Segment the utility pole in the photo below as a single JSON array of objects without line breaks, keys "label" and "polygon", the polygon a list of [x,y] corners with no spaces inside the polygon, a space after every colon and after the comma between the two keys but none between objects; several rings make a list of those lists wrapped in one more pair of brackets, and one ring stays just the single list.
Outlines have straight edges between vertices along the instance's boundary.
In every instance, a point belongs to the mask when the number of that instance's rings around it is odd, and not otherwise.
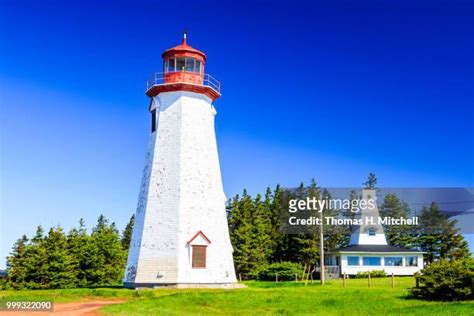
[{"label": "utility pole", "polygon": [[325,275],[324,256],[324,243],[323,224],[323,210],[320,210],[320,221],[321,219],[320,226],[320,279],[321,285],[324,285],[325,283]]}]

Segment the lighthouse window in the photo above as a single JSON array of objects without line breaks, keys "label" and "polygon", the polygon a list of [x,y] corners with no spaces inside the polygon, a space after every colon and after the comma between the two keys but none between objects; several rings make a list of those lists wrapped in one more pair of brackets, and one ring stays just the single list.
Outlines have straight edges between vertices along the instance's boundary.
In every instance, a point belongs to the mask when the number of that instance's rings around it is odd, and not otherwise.
[{"label": "lighthouse window", "polygon": [[176,58],[176,71],[185,71],[185,58]]},{"label": "lighthouse window", "polygon": [[194,62],[195,60],[190,58],[186,58],[186,71],[191,72],[195,71],[194,70]]},{"label": "lighthouse window", "polygon": [[151,113],[151,131],[152,133],[156,131],[156,110],[153,110]]},{"label": "lighthouse window", "polygon": [[179,58],[170,58],[164,61],[164,71],[166,72],[170,72],[183,71],[190,72],[201,73],[201,61],[197,60],[193,58],[186,58],[183,57]]},{"label": "lighthouse window", "polygon": [[201,62],[198,60],[196,60],[195,68],[195,72],[200,73],[201,71]]},{"label": "lighthouse window", "polygon": [[193,245],[192,248],[192,267],[195,268],[205,268],[206,266],[206,254],[207,246],[201,246]]},{"label": "lighthouse window", "polygon": [[376,229],[372,227],[368,229],[369,236],[375,236],[376,234]]},{"label": "lighthouse window", "polygon": [[175,70],[175,59],[173,58],[169,58],[171,59],[167,60],[167,66],[165,63],[165,69],[167,69],[167,72],[174,72]]}]

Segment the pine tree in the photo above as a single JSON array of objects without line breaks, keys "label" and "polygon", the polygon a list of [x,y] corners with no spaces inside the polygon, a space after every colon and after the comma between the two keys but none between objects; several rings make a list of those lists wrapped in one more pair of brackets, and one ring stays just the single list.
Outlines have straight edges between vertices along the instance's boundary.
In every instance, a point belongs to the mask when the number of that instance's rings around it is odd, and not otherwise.
[{"label": "pine tree", "polygon": [[[314,242],[311,241],[311,237],[308,236],[307,231],[301,231],[303,228],[298,227],[296,232],[292,229],[286,236],[286,245],[285,250],[286,254],[285,259],[287,261],[297,262],[307,264],[310,259],[311,249],[312,247],[314,250]],[[294,193],[292,192],[288,192],[287,201],[291,199],[301,200],[306,199],[307,195],[306,188],[302,181],[299,186]],[[308,212],[298,209],[298,217],[304,218],[305,216],[301,214],[308,213]],[[315,228],[313,228],[312,234],[316,234]]]},{"label": "pine tree", "polygon": [[12,288],[17,289],[23,289],[26,285],[27,271],[26,267],[24,263],[26,259],[26,251],[28,240],[27,236],[23,235],[14,245],[10,254],[7,258],[7,269],[8,283]]},{"label": "pine tree", "polygon": [[469,257],[470,253],[469,252],[468,245],[461,234],[459,229],[455,227],[457,221],[453,220],[450,220],[448,216],[441,211],[436,203],[433,202],[429,207],[424,207],[419,217],[420,223],[420,233],[417,238],[417,242],[420,249],[426,252],[425,261],[428,263],[441,259],[454,260]]},{"label": "pine tree", "polygon": [[[385,225],[384,227],[385,235],[389,244],[395,246],[410,248],[414,247],[415,245],[413,230],[410,226],[404,225]],[[380,208],[380,217],[409,218],[409,209],[407,204],[402,202],[395,194],[391,193],[386,195],[382,204]]]},{"label": "pine tree", "polygon": [[235,267],[238,273],[246,277],[251,273],[252,269],[253,252],[252,229],[253,231],[252,222],[252,214],[254,210],[253,203],[251,198],[244,189],[242,197],[236,196],[230,203],[229,223],[231,240],[234,250],[234,259]]},{"label": "pine tree", "polygon": [[[286,214],[288,212],[287,208],[289,204],[283,205],[282,200],[283,191],[279,185],[277,185],[274,190],[270,198],[270,202],[266,200],[267,207],[269,207],[271,216],[270,220],[271,222],[271,239],[273,240],[274,244],[273,243],[274,248],[269,262],[278,262],[283,261],[283,256],[285,235],[283,229],[283,214]],[[268,196],[268,190],[266,196]]]},{"label": "pine tree", "polygon": [[83,287],[93,285],[93,283],[90,279],[90,273],[95,265],[93,253],[94,253],[94,245],[92,245],[91,237],[88,234],[86,229],[84,220],[81,218],[79,222],[79,227],[71,230],[68,235],[68,245],[69,251],[72,257],[73,257],[74,265],[77,270],[76,281],[76,286]]},{"label": "pine tree", "polygon": [[251,248],[249,268],[251,272],[255,272],[267,264],[272,253],[274,242],[271,238],[271,231],[270,212],[263,201],[261,195],[258,193],[253,203],[250,226],[252,227],[250,241],[252,245]]},{"label": "pine tree", "polygon": [[[340,247],[346,246],[348,243],[347,236],[348,228],[344,226],[340,225],[333,225],[327,224],[325,220],[323,224],[324,229],[325,249],[327,251],[332,251]],[[323,211],[325,217],[337,217],[342,210],[337,210],[333,208],[327,203]],[[324,189],[321,194],[321,198],[324,200],[329,201],[333,198],[330,193],[327,189]]]},{"label": "pine tree", "polygon": [[[308,231],[298,234],[295,239],[298,245],[298,261],[306,265],[314,265],[319,257],[319,250],[320,242],[319,233],[320,227],[316,226],[310,226],[306,228]],[[317,200],[321,199],[320,190],[316,183],[315,179],[312,179],[309,187],[305,188],[302,182],[297,191],[298,199],[314,198]],[[320,218],[319,212],[324,210],[310,209],[312,210],[302,211],[301,214],[305,214],[305,218],[314,217]]]},{"label": "pine tree", "polygon": [[[277,211],[279,214],[277,220],[281,223],[280,234],[280,244],[278,250],[278,257],[274,262],[288,261],[295,262],[299,262],[298,255],[299,251],[297,239],[298,238],[299,228],[291,227],[288,222],[290,214],[288,210],[290,200],[297,199],[297,193],[291,190],[285,189],[286,190],[279,189],[279,194],[274,196],[277,198],[274,201],[275,215]],[[300,195],[305,193],[305,188],[300,186],[299,191]]]},{"label": "pine tree", "polygon": [[107,219],[101,214],[91,236],[87,233],[83,218],[79,223],[79,227],[71,229],[67,237],[61,227],[51,228],[45,237],[43,227],[39,226],[30,241],[25,235],[15,243],[10,254],[7,258],[8,280],[9,286],[16,289],[25,288],[36,289],[65,288],[86,286],[109,285],[119,283],[125,266],[126,251],[122,249],[121,239],[114,223],[109,225]]},{"label": "pine tree", "polygon": [[121,244],[123,249],[128,252],[129,249],[132,236],[134,224],[135,224],[135,215],[132,215],[122,234]]},{"label": "pine tree", "polygon": [[49,288],[48,281],[46,277],[46,272],[48,261],[49,260],[46,245],[46,241],[47,237],[44,236],[44,230],[41,225],[38,226],[34,237],[30,241],[27,247],[26,252],[26,256],[27,258],[24,263],[27,270],[27,282],[26,287],[34,289]]},{"label": "pine tree", "polygon": [[369,173],[367,181],[363,183],[364,187],[364,189],[376,189],[377,179],[377,178],[374,173]]},{"label": "pine tree", "polygon": [[90,253],[92,264],[90,271],[90,283],[97,285],[108,285],[120,282],[124,269],[126,257],[126,253],[122,248],[120,237],[114,223],[110,225],[108,224],[108,220],[101,214],[98,219],[97,224],[93,229],[91,236]]},{"label": "pine tree", "polygon": [[77,271],[75,266],[74,259],[69,252],[67,239],[62,228],[60,226],[55,228],[51,228],[43,243],[46,254],[47,261],[45,264],[45,268],[41,275],[44,283],[39,284],[39,288],[70,288],[76,286],[76,275]]}]

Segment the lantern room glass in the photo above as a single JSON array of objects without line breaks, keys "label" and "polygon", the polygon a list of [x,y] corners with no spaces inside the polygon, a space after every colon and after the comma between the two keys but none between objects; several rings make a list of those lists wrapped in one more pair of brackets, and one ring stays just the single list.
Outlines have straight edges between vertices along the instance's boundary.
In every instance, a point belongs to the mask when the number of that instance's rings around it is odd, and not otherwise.
[{"label": "lantern room glass", "polygon": [[164,61],[164,72],[168,73],[169,72],[191,72],[200,74],[202,65],[201,67],[202,62],[201,61],[194,58],[184,57],[180,57],[176,58],[170,58]]}]

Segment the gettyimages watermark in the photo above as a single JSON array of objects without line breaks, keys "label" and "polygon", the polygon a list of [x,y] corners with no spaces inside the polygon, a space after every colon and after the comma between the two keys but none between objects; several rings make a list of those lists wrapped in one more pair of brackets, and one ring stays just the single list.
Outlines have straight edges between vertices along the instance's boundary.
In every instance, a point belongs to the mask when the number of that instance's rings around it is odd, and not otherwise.
[{"label": "gettyimages watermark", "polygon": [[450,221],[462,234],[469,234],[474,233],[474,189],[470,188],[380,188],[376,189],[344,188],[331,188],[326,190],[324,195],[320,189],[318,196],[302,196],[294,188],[287,200],[287,207],[281,211],[280,218],[283,231],[289,234],[305,234],[314,233],[320,226],[353,230],[358,228],[383,227],[387,229],[401,229],[405,232],[413,234],[420,233],[443,233],[443,225]]},{"label": "gettyimages watermark", "polygon": [[[299,212],[303,212],[305,216],[310,215],[309,217],[300,218],[296,215],[288,217],[288,224],[293,226],[298,225],[325,225],[345,226],[350,225],[354,226],[359,225],[418,225],[419,221],[417,216],[410,218],[401,217],[397,218],[389,216],[382,217],[378,215],[377,209],[376,198],[360,199],[318,199],[314,197],[310,198],[308,197],[305,199],[290,199],[288,212],[293,214]],[[334,215],[330,216],[311,216],[314,212],[323,214],[324,210],[331,211],[337,210],[342,213],[350,212],[355,214],[360,213],[359,217],[350,218],[338,217]]]}]

